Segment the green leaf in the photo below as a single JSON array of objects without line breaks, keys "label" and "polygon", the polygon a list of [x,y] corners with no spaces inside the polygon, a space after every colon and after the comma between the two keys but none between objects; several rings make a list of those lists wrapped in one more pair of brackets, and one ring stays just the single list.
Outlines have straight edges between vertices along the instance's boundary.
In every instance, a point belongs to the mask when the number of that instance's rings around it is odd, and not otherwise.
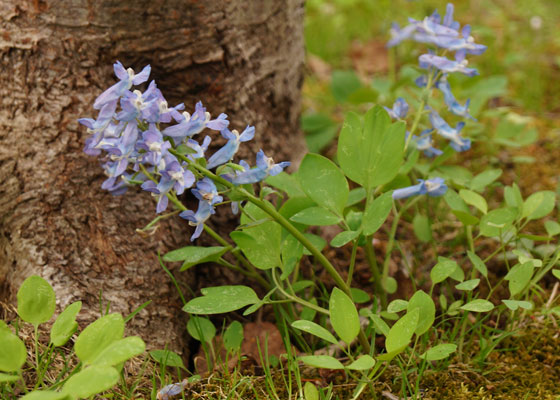
[{"label": "green leaf", "polygon": [[547,215],[552,212],[555,206],[556,200],[556,196],[554,192],[550,191],[540,191],[533,194],[526,199],[523,205],[522,217],[531,220],[539,219]]},{"label": "green leaf", "polygon": [[467,205],[461,197],[453,189],[449,188],[444,195],[444,199],[452,211],[459,211],[463,213],[470,214],[470,211]]},{"label": "green leaf", "polygon": [[363,86],[362,85],[360,80],[354,71],[345,71],[337,70],[333,71],[331,79],[331,90],[334,97],[336,101],[340,103],[346,101],[351,94]]},{"label": "green leaf", "polygon": [[452,344],[441,344],[433,347],[429,349],[419,357],[428,361],[434,361],[441,360],[447,358],[451,354],[456,351],[458,345]]},{"label": "green leaf", "polygon": [[155,361],[164,366],[171,367],[186,369],[182,360],[180,356],[174,352],[170,350],[154,350],[149,352],[150,355]]},{"label": "green leaf", "polygon": [[475,176],[472,180],[469,185],[470,189],[474,191],[481,192],[489,185],[499,178],[502,174],[502,169],[489,169]]},{"label": "green leaf", "polygon": [[360,187],[350,190],[349,195],[346,206],[347,207],[354,205],[360,202],[366,198],[366,192],[364,188]]},{"label": "green leaf", "polygon": [[320,400],[318,389],[316,387],[312,382],[308,381],[307,381],[304,386],[304,399],[307,400]]},{"label": "green leaf", "polygon": [[532,278],[535,267],[533,261],[529,261],[521,264],[517,264],[508,272],[504,278],[505,280],[509,281],[509,290],[512,297],[522,292]]},{"label": "green leaf", "polygon": [[397,287],[398,287],[396,279],[392,277],[386,277],[382,282],[383,289],[389,294],[393,294],[397,291]]},{"label": "green leaf", "polygon": [[360,304],[369,302],[371,300],[369,294],[363,290],[356,288],[351,288],[350,290],[352,298],[352,299],[356,304]]},{"label": "green leaf", "polygon": [[504,189],[504,198],[506,202],[507,206],[512,207],[518,208],[518,209],[522,210],[523,206],[523,198],[519,188],[514,182],[512,186],[506,186]]},{"label": "green leaf", "polygon": [[52,391],[33,391],[20,398],[20,400],[72,400],[71,396],[65,393]]},{"label": "green leaf", "polygon": [[513,300],[502,300],[502,301],[510,310],[515,311],[519,308],[524,308],[522,309],[530,310],[534,307],[532,303],[527,301]]},{"label": "green leaf", "polygon": [[339,223],[342,219],[341,217],[334,214],[330,211],[324,208],[320,207],[312,207],[303,210],[299,212],[290,218],[290,220],[299,223],[311,226],[324,226],[333,225]]},{"label": "green leaf", "polygon": [[281,251],[282,265],[282,269],[281,280],[285,280],[293,271],[297,263],[299,262],[303,255],[303,245],[295,237],[290,234],[288,234],[285,238],[282,243]]},{"label": "green leaf", "polygon": [[15,382],[19,380],[21,378],[17,375],[14,375],[2,373],[0,373],[0,383],[11,382]]},{"label": "green leaf", "polygon": [[240,349],[244,338],[244,332],[242,324],[238,321],[233,321],[228,327],[223,335],[223,339],[225,348],[229,351],[236,351]]},{"label": "green leaf", "polygon": [[22,284],[17,294],[17,305],[18,315],[25,321],[34,325],[38,325],[45,322],[49,321],[54,314],[56,305],[55,293],[50,284],[44,279],[36,275],[27,278]]},{"label": "green leaf", "polygon": [[297,358],[304,363],[313,367],[325,369],[344,369],[343,364],[335,358],[330,356],[324,355],[312,355],[308,356],[302,356]]},{"label": "green leaf", "polygon": [[434,285],[443,281],[449,277],[458,268],[459,268],[458,264],[454,261],[450,259],[443,257],[438,257],[438,262],[432,269],[430,273],[430,277]]},{"label": "green leaf", "polygon": [[318,337],[330,343],[334,344],[338,343],[337,339],[328,331],[324,328],[317,324],[311,321],[303,320],[294,321],[291,325],[292,327],[303,331]]},{"label": "green leaf", "polygon": [[0,371],[9,372],[18,372],[25,362],[27,355],[27,351],[23,342],[20,338],[15,335],[8,329],[2,329],[0,332]]},{"label": "green leaf", "polygon": [[482,260],[474,253],[470,251],[466,251],[469,259],[473,265],[476,270],[483,276],[486,278],[488,274],[488,271],[486,266]]},{"label": "green leaf", "polygon": [[78,327],[76,320],[77,315],[81,309],[82,303],[80,300],[69,305],[57,318],[51,329],[50,336],[50,341],[53,345],[58,347],[64,345],[76,331]]},{"label": "green leaf", "polygon": [[387,312],[392,313],[397,313],[406,310],[408,307],[408,301],[406,301],[401,299],[397,299],[392,301],[391,301],[387,307]]},{"label": "green leaf", "polygon": [[307,154],[303,160],[297,175],[301,186],[308,196],[319,205],[341,215],[348,199],[349,193],[348,183],[342,171],[331,161],[325,157],[317,154]]},{"label": "green leaf", "polygon": [[551,236],[555,236],[560,234],[560,225],[557,221],[545,221],[544,225],[548,235]]},{"label": "green leaf", "polygon": [[387,218],[392,208],[393,203],[391,190],[389,191],[376,198],[376,199],[367,206],[362,221],[362,228],[364,235],[368,236],[373,234],[380,228]]},{"label": "green leaf", "polygon": [[201,291],[203,296],[191,300],[183,307],[183,311],[193,314],[217,314],[231,312],[260,301],[254,290],[248,287],[239,285],[237,286],[223,286],[204,288]]},{"label": "green leaf", "polygon": [[413,221],[413,229],[416,236],[419,240],[426,243],[432,241],[433,237],[432,235],[432,231],[429,219],[427,216],[418,213],[414,216]]},{"label": "green leaf", "polygon": [[477,312],[486,312],[491,311],[494,307],[494,305],[490,302],[486,300],[482,299],[475,299],[477,300],[473,300],[459,308],[466,311]]},{"label": "green leaf", "polygon": [[457,290],[468,291],[475,289],[479,284],[480,282],[480,279],[476,278],[478,279],[473,279],[465,281],[455,286]]},{"label": "green leaf", "polygon": [[560,270],[556,269],[553,269],[552,272],[553,276],[554,276],[558,279],[560,280]]},{"label": "green leaf", "polygon": [[486,214],[488,210],[487,201],[479,194],[470,190],[462,189],[459,193],[460,197],[468,204],[474,206],[484,214]]},{"label": "green leaf", "polygon": [[[304,235],[312,244],[312,245],[320,251],[322,251],[325,247],[327,243],[326,240],[319,236],[314,234],[309,233],[305,233]],[[303,250],[303,254],[306,255],[311,255],[311,253],[308,249],[304,247]]]},{"label": "green leaf", "polygon": [[199,341],[206,343],[210,343],[215,336],[216,332],[216,328],[208,318],[192,316],[187,323],[187,330],[190,336]]},{"label": "green leaf", "polygon": [[389,326],[387,324],[381,317],[376,314],[371,313],[369,316],[373,323],[377,331],[381,332],[385,337],[389,334],[390,330]]},{"label": "green leaf", "polygon": [[373,368],[376,362],[375,361],[372,357],[366,354],[359,357],[349,365],[345,367],[347,369],[361,371],[369,370],[369,369]]},{"label": "green leaf", "polygon": [[91,363],[92,365],[107,366],[115,366],[128,360],[133,357],[143,353],[145,350],[145,344],[141,338],[136,336],[132,336],[124,338],[115,341],[105,348]]},{"label": "green leaf", "polygon": [[352,300],[343,292],[339,289],[335,287],[331,294],[329,302],[329,310],[331,323],[338,336],[345,342],[349,344],[357,337],[360,329],[360,325],[358,313]]},{"label": "green leaf", "polygon": [[244,231],[235,231],[230,233],[230,237],[243,252],[249,261],[256,267],[263,270],[271,269],[281,264],[279,250],[274,246],[269,246],[265,243],[261,242],[250,234]]},{"label": "green leaf", "polygon": [[429,330],[430,327],[432,326],[435,319],[435,305],[430,295],[419,289],[411,298],[408,303],[407,312],[410,312],[415,309],[419,309],[419,316],[417,326],[415,331],[416,335],[421,335]]},{"label": "green leaf", "polygon": [[468,213],[458,210],[452,210],[452,212],[457,218],[460,222],[467,226],[472,225],[476,225],[478,224],[480,220],[476,217]]},{"label": "green leaf", "polygon": [[203,263],[217,261],[227,250],[227,248],[219,246],[211,247],[206,247],[188,246],[166,253],[163,257],[163,261],[169,262],[184,261],[180,271],[183,271],[195,265]]},{"label": "green leaf", "polygon": [[91,396],[109,389],[115,385],[119,379],[119,374],[115,368],[108,366],[99,366],[95,365],[84,369],[76,374],[70,377],[63,387],[62,392],[70,395],[76,398],[88,398]]},{"label": "green leaf", "polygon": [[291,198],[298,197],[304,197],[305,195],[299,184],[299,183],[295,177],[285,172],[281,172],[280,174],[273,176],[269,176],[265,181],[267,184],[283,191]]},{"label": "green leaf", "polygon": [[340,133],[337,152],[338,160],[345,174],[352,180],[368,190],[389,182],[397,175],[403,162],[405,129],[404,123],[400,122],[391,123],[390,117],[382,107],[376,106],[367,112],[363,126],[358,115],[351,113],[347,115]]},{"label": "green leaf", "polygon": [[92,323],[82,331],[76,340],[74,347],[75,352],[79,359],[85,364],[90,364],[110,345],[114,342],[122,338],[124,333],[124,321],[121,315],[117,313],[113,313],[102,317]]},{"label": "green leaf", "polygon": [[335,248],[341,247],[345,245],[351,241],[355,239],[360,235],[360,231],[343,231],[336,235],[332,240],[330,244],[333,247],[337,247]]},{"label": "green leaf", "polygon": [[408,346],[417,327],[419,319],[420,312],[418,308],[415,308],[403,316],[392,326],[386,338],[385,345],[387,353],[401,352]]},{"label": "green leaf", "polygon": [[480,222],[480,233],[484,236],[490,237],[494,237],[499,236],[503,232],[511,227],[512,222],[516,219],[517,213],[516,209],[508,208],[500,208],[489,212],[483,216]]}]

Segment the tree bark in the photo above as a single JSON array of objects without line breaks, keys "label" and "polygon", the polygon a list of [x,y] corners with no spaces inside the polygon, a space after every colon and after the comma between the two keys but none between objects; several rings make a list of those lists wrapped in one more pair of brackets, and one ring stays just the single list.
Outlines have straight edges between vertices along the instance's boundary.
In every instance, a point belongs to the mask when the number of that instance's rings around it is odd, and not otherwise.
[{"label": "tree bark", "polygon": [[302,78],[303,44],[302,32],[303,0],[118,0],[1,0],[0,5],[0,197],[0,294],[13,300],[20,284],[30,274],[40,274],[54,286],[61,308],[77,299],[87,304],[83,320],[90,321],[99,316],[98,301],[111,302],[111,311],[127,314],[147,300],[153,300],[153,304],[134,318],[129,325],[130,331],[142,336],[151,347],[163,347],[166,341],[171,348],[181,350],[185,342],[185,330],[175,289],[158,264],[156,254],[187,244],[190,230],[185,221],[177,218],[162,223],[155,234],[146,238],[134,232],[155,217],[155,204],[148,194],[134,189],[119,197],[113,197],[99,188],[104,177],[98,161],[82,152],[87,132],[75,122],[80,117],[95,117],[92,105],[95,98],[115,81],[111,66],[116,59],[138,71],[146,64],[152,64],[152,78],[172,105],[183,101],[190,111],[199,99],[214,116],[226,111],[234,128],[243,129],[247,123],[256,126],[256,137],[250,153],[240,154],[254,163],[255,150],[262,148],[279,160],[294,159],[305,150],[298,128],[299,97]]}]

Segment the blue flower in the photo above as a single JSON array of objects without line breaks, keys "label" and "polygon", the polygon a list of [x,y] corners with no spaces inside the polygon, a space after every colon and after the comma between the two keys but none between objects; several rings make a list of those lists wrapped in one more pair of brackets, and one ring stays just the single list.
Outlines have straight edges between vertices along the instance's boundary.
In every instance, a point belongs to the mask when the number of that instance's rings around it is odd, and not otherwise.
[{"label": "blue flower", "polygon": [[394,190],[392,196],[393,199],[402,199],[417,195],[427,194],[432,197],[441,196],[447,191],[447,186],[442,178],[437,177],[429,180],[418,179],[419,184]]},{"label": "blue flower", "polygon": [[424,54],[419,57],[419,63],[420,67],[426,69],[430,67],[434,67],[446,73],[460,72],[470,77],[477,75],[478,74],[477,69],[467,68],[468,62],[464,57],[464,55],[460,55],[458,51],[456,54],[456,59],[455,61],[447,59],[446,57],[437,56],[433,54]]},{"label": "blue flower", "polygon": [[269,176],[274,176],[283,171],[283,169],[290,165],[290,162],[283,162],[275,164],[272,158],[266,157],[261,149],[257,154],[256,160],[257,166],[251,169],[244,161],[241,165],[245,170],[237,173],[231,180],[236,185],[256,183],[264,180]]},{"label": "blue flower", "polygon": [[174,117],[179,124],[168,127],[162,133],[166,136],[174,138],[182,139],[186,137],[191,137],[201,132],[205,128],[220,131],[227,128],[229,122],[227,119],[227,115],[222,113],[216,119],[212,120],[210,115],[203,106],[201,102],[198,102],[195,107],[195,111],[191,116],[188,112],[184,112],[178,115],[174,113]]},{"label": "blue flower", "polygon": [[168,200],[167,196],[168,192],[172,189],[173,184],[173,180],[168,180],[161,179],[159,183],[156,183],[150,180],[145,181],[141,186],[142,189],[151,192],[153,196],[157,199],[156,213],[160,213],[166,210],[168,205]]},{"label": "blue flower", "polygon": [[115,74],[120,81],[115,84],[103,92],[94,102],[94,108],[99,109],[104,105],[117,99],[126,93],[125,92],[131,88],[133,84],[138,85],[146,81],[149,77],[151,69],[150,65],[145,66],[139,74],[136,74],[132,68],[125,69],[118,60],[114,65],[114,70]]},{"label": "blue flower", "polygon": [[167,153],[172,144],[168,141],[164,141],[162,133],[156,128],[155,124],[152,123],[147,130],[142,133],[142,140],[137,142],[137,148],[145,150],[147,152],[142,157],[142,162],[150,164],[154,166],[159,166],[162,159]]},{"label": "blue flower", "polygon": [[430,133],[433,130],[429,129],[424,131],[420,135],[420,137],[413,135],[412,139],[416,146],[418,150],[422,151],[425,156],[430,157],[440,156],[443,152],[438,149],[433,147],[433,142],[432,137]]},{"label": "blue flower", "polygon": [[159,171],[162,176],[160,183],[171,180],[173,188],[178,195],[182,194],[186,188],[191,188],[196,179],[194,175],[190,170],[186,169],[171,155],[165,155],[164,160],[165,168]]},{"label": "blue flower", "polygon": [[208,202],[212,206],[223,201],[223,197],[219,195],[216,187],[212,180],[206,177],[201,180],[197,182],[197,187],[190,190],[199,201],[204,201]]},{"label": "blue flower", "polygon": [[444,74],[442,78],[437,82],[436,81],[435,87],[443,93],[444,97],[444,101],[451,112],[456,115],[461,117],[475,120],[469,113],[468,109],[470,104],[470,99],[467,100],[464,106],[460,105],[456,99],[451,91],[450,85],[447,80],[447,76]]},{"label": "blue flower", "polygon": [[461,129],[464,127],[465,123],[460,121],[456,126],[456,128],[452,128],[435,110],[432,110],[429,116],[430,121],[433,127],[439,135],[449,140],[452,148],[459,152],[465,151],[470,149],[471,143],[470,139],[463,138],[460,134]]},{"label": "blue flower", "polygon": [[190,239],[192,241],[199,237],[202,232],[204,224],[213,213],[215,212],[212,206],[206,201],[200,201],[196,213],[190,210],[184,211],[179,214],[180,217],[185,219],[189,221],[189,225],[197,227],[194,232]]},{"label": "blue flower", "polygon": [[409,111],[409,107],[406,101],[401,97],[399,97],[394,103],[392,109],[389,108],[384,106],[384,108],[389,114],[392,119],[404,119]]},{"label": "blue flower", "polygon": [[190,139],[186,143],[188,147],[192,149],[194,152],[187,155],[187,159],[188,158],[193,161],[197,159],[204,158],[207,150],[211,141],[211,137],[206,135],[201,146],[196,140]]},{"label": "blue flower", "polygon": [[232,131],[226,128],[221,131],[222,136],[229,140],[226,144],[210,157],[207,164],[207,168],[210,169],[226,163],[230,161],[238,151],[241,142],[245,142],[254,138],[255,128],[251,126],[247,126],[245,130],[240,135],[236,129]]},{"label": "blue flower", "polygon": [[154,100],[155,91],[158,90],[154,81],[152,81],[147,89],[143,94],[140,90],[126,91],[121,98],[120,102],[122,111],[117,114],[116,118],[121,121],[131,121],[140,117],[143,110],[149,107],[151,101]]}]

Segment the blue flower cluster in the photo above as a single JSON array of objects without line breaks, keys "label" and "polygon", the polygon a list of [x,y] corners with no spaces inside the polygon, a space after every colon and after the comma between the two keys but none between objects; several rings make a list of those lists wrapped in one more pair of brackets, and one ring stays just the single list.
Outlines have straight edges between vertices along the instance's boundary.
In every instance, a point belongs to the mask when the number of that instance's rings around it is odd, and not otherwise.
[{"label": "blue flower cluster", "polygon": [[[148,80],[151,69],[149,64],[137,75],[132,68],[125,69],[118,60],[114,65],[114,71],[119,81],[101,94],[94,102],[94,106],[99,112],[97,119],[83,118],[77,120],[87,127],[90,135],[86,141],[84,153],[96,156],[103,155],[102,165],[107,177],[101,187],[114,195],[123,194],[130,185],[137,184],[157,198],[156,212],[161,213],[167,209],[169,196],[182,195],[188,188],[199,201],[197,212],[185,210],[179,215],[196,228],[191,241],[199,236],[207,219],[215,212],[214,207],[223,200],[212,180],[202,176],[190,164],[199,163],[209,169],[220,167],[224,172],[221,176],[236,185],[257,183],[272,175],[280,173],[290,162],[283,162],[276,164],[260,150],[257,155],[257,167],[251,168],[244,160],[230,168],[224,166],[232,161],[241,144],[254,138],[255,128],[249,126],[240,134],[235,130],[229,130],[227,115],[222,113],[214,120],[199,101],[192,115],[184,111],[185,107],[182,103],[171,108],[155,83],[151,81],[145,91],[133,90],[133,86],[142,84]],[[201,132],[205,129],[219,131],[228,142],[206,160],[205,155],[211,141],[210,136],[205,136],[201,143],[192,138]]]},{"label": "blue flower cluster", "polygon": [[[443,95],[444,101],[448,109],[452,114],[467,119],[473,119],[468,110],[470,99],[463,106],[458,102],[451,91],[447,78],[450,73],[458,72],[471,77],[478,74],[476,69],[468,68],[467,54],[474,55],[480,55],[486,50],[486,46],[475,43],[471,33],[471,29],[468,24],[461,28],[459,22],[453,20],[454,5],[448,4],[443,21],[436,10],[431,16],[425,18],[421,21],[409,19],[409,24],[401,29],[395,22],[391,30],[391,40],[387,43],[388,48],[394,46],[405,40],[410,39],[420,43],[425,43],[433,46],[437,49],[443,49],[446,54],[450,52],[454,52],[454,59],[450,59],[442,55],[437,55],[434,50],[430,50],[428,54],[424,54],[419,57],[420,68],[427,69],[427,74],[420,77],[416,80],[417,85],[428,89],[437,88]],[[461,152],[470,149],[471,141],[460,134],[465,122],[459,122],[454,128],[440,116],[438,112],[426,106],[429,112],[429,118],[432,129],[423,131],[419,137],[415,136],[411,138],[419,150],[423,151],[426,156],[431,157],[441,154],[440,150],[434,148],[432,144],[431,132],[434,131],[447,140],[455,151]],[[409,107],[403,99],[398,99],[392,110],[406,110],[397,117],[403,119]]]}]

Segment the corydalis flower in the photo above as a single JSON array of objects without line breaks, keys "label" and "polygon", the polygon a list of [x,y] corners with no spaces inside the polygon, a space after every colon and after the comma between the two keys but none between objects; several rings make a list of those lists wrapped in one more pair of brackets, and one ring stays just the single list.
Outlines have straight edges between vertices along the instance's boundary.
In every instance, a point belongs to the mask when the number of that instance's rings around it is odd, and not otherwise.
[{"label": "corydalis flower", "polygon": [[467,68],[468,62],[462,55],[462,57],[457,53],[455,61],[447,59],[446,57],[437,56],[433,54],[424,54],[419,57],[419,64],[421,68],[427,69],[431,67],[436,68],[445,73],[449,73],[458,72],[462,73],[470,77],[478,75],[478,70],[471,68]]},{"label": "corydalis flower", "polygon": [[138,85],[148,80],[151,69],[150,65],[145,66],[139,74],[136,74],[132,68],[125,69],[118,60],[114,65],[114,73],[120,81],[115,84],[101,94],[94,102],[94,108],[99,109],[104,105],[117,99],[122,96],[134,85]]},{"label": "corydalis flower", "polygon": [[216,187],[212,180],[206,177],[197,182],[197,187],[190,190],[199,201],[205,201],[213,206],[223,201],[223,197],[219,195]]},{"label": "corydalis flower", "polygon": [[456,115],[465,118],[474,119],[469,113],[468,109],[470,104],[470,99],[467,100],[463,107],[456,99],[451,91],[450,85],[447,80],[447,76],[445,74],[437,83],[436,81],[435,87],[443,93],[444,97],[444,101],[451,112]]},{"label": "corydalis flower", "polygon": [[420,137],[413,135],[412,140],[416,145],[417,149],[423,152],[425,156],[430,157],[440,156],[443,152],[437,148],[433,147],[433,142],[432,137],[430,133],[433,130],[429,129],[424,131],[420,135]]},{"label": "corydalis flower", "polygon": [[210,157],[207,164],[207,168],[210,169],[226,163],[230,161],[238,151],[241,142],[246,142],[254,138],[255,128],[251,126],[247,126],[245,130],[241,134],[236,130],[231,131],[227,128],[221,131],[222,136],[229,140],[226,144]]},{"label": "corydalis flower", "polygon": [[384,108],[389,114],[392,119],[404,119],[408,113],[409,107],[406,101],[401,97],[399,97],[394,103],[392,108],[391,109],[387,107],[384,106]]},{"label": "corydalis flower", "polygon": [[459,122],[456,126],[456,128],[452,128],[435,110],[432,110],[429,117],[432,125],[438,134],[445,138],[449,140],[452,148],[458,152],[469,150],[471,145],[471,141],[469,139],[463,138],[460,134],[461,129],[465,126],[465,122]]},{"label": "corydalis flower", "polygon": [[283,171],[283,169],[290,165],[290,162],[282,162],[275,164],[272,158],[266,157],[261,149],[257,154],[256,159],[257,166],[254,168],[249,168],[248,164],[243,161],[241,165],[244,169],[244,171],[237,173],[232,179],[232,183],[239,185],[242,184],[247,184],[256,183],[264,180],[269,176],[274,176]]},{"label": "corydalis flower", "polygon": [[442,178],[437,177],[429,180],[418,179],[419,184],[394,190],[392,196],[393,199],[404,199],[413,196],[426,194],[433,197],[442,196],[447,190],[447,186]]},{"label": "corydalis flower", "polygon": [[191,137],[199,133],[206,128],[219,131],[226,129],[229,124],[226,114],[222,113],[216,119],[212,120],[210,113],[206,112],[206,108],[199,101],[195,107],[195,112],[191,115],[187,112],[173,114],[179,124],[168,127],[161,132],[166,136],[181,140],[187,137]]},{"label": "corydalis flower", "polygon": [[212,206],[206,201],[200,201],[196,213],[191,210],[184,211],[179,214],[180,217],[189,221],[189,225],[196,227],[194,232],[190,239],[192,241],[199,237],[202,232],[205,223],[211,215],[215,212]]}]

